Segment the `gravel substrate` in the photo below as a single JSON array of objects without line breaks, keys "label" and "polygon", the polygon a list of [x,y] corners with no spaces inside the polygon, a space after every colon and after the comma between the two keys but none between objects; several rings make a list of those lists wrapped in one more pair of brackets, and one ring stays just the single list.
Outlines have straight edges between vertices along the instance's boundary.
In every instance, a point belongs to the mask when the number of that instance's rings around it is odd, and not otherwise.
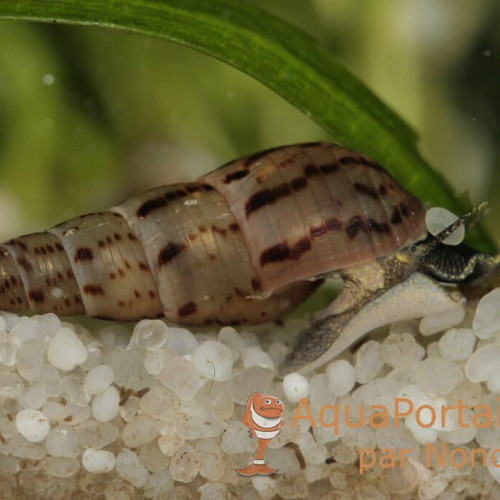
[{"label": "gravel substrate", "polygon": [[[0,316],[0,498],[46,499],[85,498],[116,500],[138,498],[171,499],[304,498],[343,499],[416,498],[421,499],[500,498],[500,468],[495,467],[495,448],[500,448],[499,400],[500,386],[500,289],[495,289],[483,297],[475,311],[466,311],[463,301],[447,313],[391,325],[313,374],[293,374],[280,381],[274,377],[274,369],[283,359],[295,334],[308,323],[294,318],[284,324],[237,330],[231,327],[195,333],[154,320],[143,320],[133,327],[115,324],[91,331],[77,323],[67,323],[52,314],[28,318],[2,312]],[[252,463],[258,445],[241,421],[248,396],[255,391],[272,395],[285,401],[285,425],[268,447],[265,462],[279,471],[271,476],[241,477],[235,470]]]}]

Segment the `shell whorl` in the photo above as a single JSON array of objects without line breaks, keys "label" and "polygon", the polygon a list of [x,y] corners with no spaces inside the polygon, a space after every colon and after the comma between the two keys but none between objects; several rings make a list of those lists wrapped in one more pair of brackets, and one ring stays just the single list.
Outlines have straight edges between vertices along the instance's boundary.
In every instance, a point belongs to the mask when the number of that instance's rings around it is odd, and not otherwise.
[{"label": "shell whorl", "polygon": [[268,292],[289,283],[353,266],[394,252],[426,234],[424,205],[402,187],[378,164],[366,156],[330,143],[311,143],[278,148],[246,157],[226,165],[204,176],[201,180],[213,186],[224,196],[241,228],[247,246],[251,247],[252,267],[256,269],[264,290]]}]

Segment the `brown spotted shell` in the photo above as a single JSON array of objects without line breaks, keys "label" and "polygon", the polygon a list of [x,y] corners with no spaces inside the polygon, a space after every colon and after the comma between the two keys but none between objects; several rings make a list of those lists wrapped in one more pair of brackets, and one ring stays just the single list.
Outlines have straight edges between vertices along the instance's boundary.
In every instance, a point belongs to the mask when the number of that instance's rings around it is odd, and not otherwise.
[{"label": "brown spotted shell", "polygon": [[424,208],[421,202],[399,186],[385,170],[364,155],[327,143],[311,143],[274,149],[236,160],[204,176],[196,183],[178,184],[157,188],[132,198],[106,212],[86,215],[60,224],[44,232],[22,236],[4,243],[0,253],[0,309],[56,313],[60,315],[80,314],[124,320],[164,316],[178,323],[211,324],[259,323],[277,318],[294,307],[313,291],[316,285],[304,280],[350,267],[394,252],[425,234]]}]

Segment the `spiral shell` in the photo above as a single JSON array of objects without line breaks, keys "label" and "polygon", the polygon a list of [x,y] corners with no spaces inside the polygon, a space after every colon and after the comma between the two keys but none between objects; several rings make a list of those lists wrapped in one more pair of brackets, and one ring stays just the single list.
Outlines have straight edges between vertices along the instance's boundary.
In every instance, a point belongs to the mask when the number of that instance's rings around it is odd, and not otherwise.
[{"label": "spiral shell", "polygon": [[202,177],[198,182],[163,186],[138,195],[104,212],[85,215],[57,225],[44,232],[22,236],[1,244],[0,261],[0,310],[32,310],[37,313],[54,312],[60,315],[87,314],[91,316],[127,320],[164,316],[174,322],[190,324],[219,324],[260,323],[280,317],[307,297],[318,285],[307,280],[336,272],[390,254],[420,238],[425,232],[424,205],[397,184],[385,170],[366,156],[329,143],[312,143],[278,148],[251,155],[232,162]]}]

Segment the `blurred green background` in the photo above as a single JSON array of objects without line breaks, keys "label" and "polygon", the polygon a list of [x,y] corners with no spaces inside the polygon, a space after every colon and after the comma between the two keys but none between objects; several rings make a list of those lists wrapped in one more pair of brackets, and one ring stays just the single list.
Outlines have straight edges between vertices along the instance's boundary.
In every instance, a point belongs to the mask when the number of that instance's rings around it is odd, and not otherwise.
[{"label": "blurred green background", "polygon": [[[88,27],[73,27],[17,22],[0,22],[0,240],[40,229],[85,212],[102,210],[139,191],[165,183],[190,180],[238,156],[269,147],[296,142],[335,139],[265,87],[228,66],[186,48],[160,40]],[[500,2],[491,0],[269,0],[251,2],[304,29],[332,50],[344,64],[419,132],[422,154],[447,178],[459,196],[466,196],[474,202],[489,200],[493,209],[485,224],[500,242],[500,126],[500,29]]]}]

